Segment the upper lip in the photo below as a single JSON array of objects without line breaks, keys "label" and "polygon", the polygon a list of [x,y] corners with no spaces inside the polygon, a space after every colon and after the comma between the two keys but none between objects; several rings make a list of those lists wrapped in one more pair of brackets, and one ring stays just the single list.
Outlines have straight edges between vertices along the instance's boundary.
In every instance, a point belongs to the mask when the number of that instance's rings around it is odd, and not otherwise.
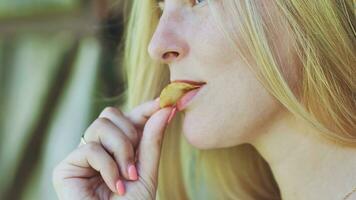
[{"label": "upper lip", "polygon": [[187,83],[192,85],[201,86],[206,84],[206,82],[199,81],[187,80],[175,80],[171,81],[171,83],[178,82],[182,82]]}]

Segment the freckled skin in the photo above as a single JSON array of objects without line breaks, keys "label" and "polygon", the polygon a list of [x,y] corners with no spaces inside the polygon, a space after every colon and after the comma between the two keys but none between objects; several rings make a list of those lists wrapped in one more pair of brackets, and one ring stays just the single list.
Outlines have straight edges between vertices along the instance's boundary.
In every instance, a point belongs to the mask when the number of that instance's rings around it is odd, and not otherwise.
[{"label": "freckled skin", "polygon": [[[247,65],[233,49],[218,27],[208,5],[204,6],[190,7],[178,1],[172,0],[166,0],[163,14],[151,40],[148,50],[151,57],[166,63],[169,67],[172,80],[183,79],[203,81],[207,83],[194,98],[187,108],[182,111],[184,115],[183,124],[183,132],[189,142],[197,148],[205,149],[225,147],[229,147],[248,142],[258,135],[264,133],[264,129],[283,109],[279,102],[267,91]],[[291,54],[287,54],[288,40],[284,31],[285,27],[281,26],[278,30],[279,32],[275,50],[279,57],[278,61],[282,66],[287,79],[292,85],[295,81],[294,72],[296,66],[290,61],[294,58]],[[161,56],[170,51],[179,52],[178,56],[167,58]],[[221,1],[212,1],[213,6],[221,12]],[[241,49],[245,49],[241,38],[235,38],[237,44]],[[248,60],[253,60],[253,55],[246,55]],[[255,64],[254,68],[260,68]]]}]

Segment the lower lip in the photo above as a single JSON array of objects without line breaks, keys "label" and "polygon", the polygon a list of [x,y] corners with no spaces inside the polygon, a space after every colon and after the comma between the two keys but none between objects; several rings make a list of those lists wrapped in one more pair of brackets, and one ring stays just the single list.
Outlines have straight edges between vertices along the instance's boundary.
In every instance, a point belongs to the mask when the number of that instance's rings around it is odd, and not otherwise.
[{"label": "lower lip", "polygon": [[188,106],[189,103],[193,98],[199,91],[202,87],[199,88],[194,90],[192,90],[190,91],[185,94],[177,103],[177,110],[180,111],[184,109]]}]

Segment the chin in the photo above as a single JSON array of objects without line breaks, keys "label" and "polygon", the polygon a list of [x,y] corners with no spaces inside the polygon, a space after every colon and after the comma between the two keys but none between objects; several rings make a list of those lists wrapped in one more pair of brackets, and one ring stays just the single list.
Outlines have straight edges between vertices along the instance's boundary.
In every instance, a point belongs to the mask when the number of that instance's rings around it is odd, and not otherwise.
[{"label": "chin", "polygon": [[207,143],[206,140],[205,141],[203,137],[201,137],[197,134],[184,131],[183,132],[183,133],[188,143],[194,147],[201,150],[213,149],[216,148],[215,145]]},{"label": "chin", "polygon": [[[242,144],[247,143],[247,138],[243,137],[245,132],[236,132],[232,135],[231,133],[222,137],[221,127],[217,126],[209,126],[207,122],[202,118],[200,120],[193,117],[193,115],[187,114],[183,116],[182,133],[186,139],[189,144],[198,149],[204,150],[222,148],[227,148],[235,146]],[[227,140],[228,135],[234,136]]]},{"label": "chin", "polygon": [[220,148],[224,147],[219,138],[216,138],[217,134],[213,131],[209,131],[210,127],[204,126],[201,125],[205,124],[200,122],[190,120],[189,117],[183,119],[182,130],[184,136],[189,144],[198,149],[204,150],[211,149]]},{"label": "chin", "polygon": [[211,141],[207,136],[211,135],[209,133],[205,131],[204,127],[202,127],[200,123],[196,121],[192,121],[189,117],[190,116],[186,116],[183,118],[182,131],[184,136],[189,144],[196,148],[201,149],[211,149],[215,147],[215,145],[208,141]]}]

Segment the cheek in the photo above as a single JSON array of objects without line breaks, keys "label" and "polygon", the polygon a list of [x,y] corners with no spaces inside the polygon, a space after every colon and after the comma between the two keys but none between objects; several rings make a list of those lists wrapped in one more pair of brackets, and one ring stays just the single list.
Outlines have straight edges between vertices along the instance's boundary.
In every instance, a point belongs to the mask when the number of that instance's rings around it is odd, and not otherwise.
[{"label": "cheek", "polygon": [[[199,25],[195,32],[191,32],[190,43],[192,57],[202,69],[200,69],[208,83],[201,92],[184,112],[183,127],[183,132],[189,143],[198,148],[203,149],[230,147],[251,141],[256,135],[264,133],[269,124],[273,122],[275,116],[282,111],[284,107],[272,96],[268,92],[249,69],[247,65],[242,62],[242,58],[238,55],[218,28],[216,24],[212,24],[213,20],[209,18]],[[239,39],[235,38],[239,47],[243,50],[245,48]],[[247,59],[252,60],[252,56],[244,52]],[[255,64],[253,67],[258,68]]]},{"label": "cheek", "polygon": [[254,76],[254,75],[247,70],[247,66],[233,66],[234,70],[225,71],[221,70],[220,75],[209,81],[202,92],[192,103],[184,113],[183,132],[189,142],[194,146],[201,149],[228,147],[248,142],[257,134],[262,133],[265,125],[267,125],[281,108],[280,104],[267,92]]},{"label": "cheek", "polygon": [[214,20],[209,16],[206,20],[195,23],[197,28],[193,29],[195,31],[190,33],[189,42],[191,48],[191,52],[192,58],[199,61],[200,65],[205,66],[209,66],[213,67],[212,70],[216,69],[218,65],[224,64],[224,66],[231,65],[231,63],[236,61],[237,55],[227,39],[225,38],[223,34],[218,28],[217,24],[214,24]]}]

